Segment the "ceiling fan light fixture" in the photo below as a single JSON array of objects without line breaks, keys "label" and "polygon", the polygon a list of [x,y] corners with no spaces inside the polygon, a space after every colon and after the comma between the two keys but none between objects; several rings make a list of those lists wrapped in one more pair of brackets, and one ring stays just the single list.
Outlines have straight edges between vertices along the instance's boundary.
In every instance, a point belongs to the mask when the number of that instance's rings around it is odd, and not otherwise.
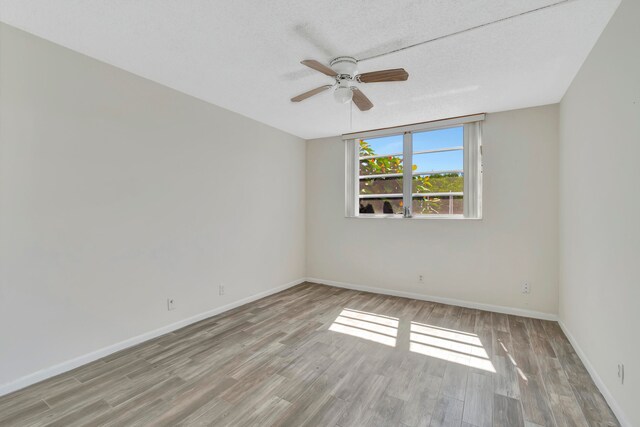
[{"label": "ceiling fan light fixture", "polygon": [[342,85],[337,87],[334,91],[334,97],[336,101],[340,103],[345,104],[351,101],[353,97],[353,93],[351,87]]}]

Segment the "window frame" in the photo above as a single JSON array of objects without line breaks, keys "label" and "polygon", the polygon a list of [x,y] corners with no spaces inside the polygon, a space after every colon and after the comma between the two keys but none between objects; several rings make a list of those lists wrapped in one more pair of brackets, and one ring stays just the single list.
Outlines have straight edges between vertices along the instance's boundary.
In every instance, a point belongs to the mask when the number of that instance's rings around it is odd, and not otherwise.
[{"label": "window frame", "polygon": [[[351,218],[382,218],[405,219],[482,219],[482,122],[485,116],[483,113],[474,115],[404,126],[342,135],[345,145],[345,156],[346,160],[345,175],[345,216]],[[360,190],[360,157],[358,140],[397,135],[403,135],[403,165],[413,165],[413,133],[438,130],[463,126],[463,214],[411,214],[411,209],[414,196],[412,184],[414,172],[411,167],[407,168],[403,167],[403,192],[402,196],[404,211],[403,215],[395,214],[359,214]]]}]

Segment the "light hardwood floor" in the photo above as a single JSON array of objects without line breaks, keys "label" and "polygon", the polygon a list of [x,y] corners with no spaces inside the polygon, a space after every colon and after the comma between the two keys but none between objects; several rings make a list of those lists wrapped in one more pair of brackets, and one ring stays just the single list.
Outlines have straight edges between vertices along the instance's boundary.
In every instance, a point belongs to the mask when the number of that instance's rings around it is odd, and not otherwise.
[{"label": "light hardwood floor", "polygon": [[4,397],[0,397],[0,425],[38,426],[120,425],[343,426],[614,426],[619,424],[574,351],[556,323],[427,302],[354,291],[306,283],[144,343]]}]

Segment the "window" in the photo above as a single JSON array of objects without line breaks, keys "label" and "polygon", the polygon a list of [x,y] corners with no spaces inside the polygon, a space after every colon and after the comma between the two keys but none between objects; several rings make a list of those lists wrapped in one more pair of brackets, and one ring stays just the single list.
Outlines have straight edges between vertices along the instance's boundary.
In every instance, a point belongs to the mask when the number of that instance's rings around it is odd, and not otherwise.
[{"label": "window", "polygon": [[346,215],[353,217],[404,217],[477,218],[481,217],[480,200],[481,179],[480,138],[480,122],[484,116],[479,115],[385,130],[345,135],[347,154]]}]

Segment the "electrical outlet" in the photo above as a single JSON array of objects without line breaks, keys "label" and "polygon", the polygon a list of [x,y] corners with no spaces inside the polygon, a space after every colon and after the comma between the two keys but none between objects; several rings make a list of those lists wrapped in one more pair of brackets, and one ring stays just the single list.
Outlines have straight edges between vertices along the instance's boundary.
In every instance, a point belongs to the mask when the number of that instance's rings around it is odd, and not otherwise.
[{"label": "electrical outlet", "polygon": [[225,287],[222,283],[220,286],[219,284],[219,295],[225,295]]},{"label": "electrical outlet", "polygon": [[418,282],[420,283],[424,283],[424,277],[422,274],[418,276]]},{"label": "electrical outlet", "polygon": [[530,294],[531,292],[531,287],[529,283],[523,283],[522,286],[521,290],[523,294]]},{"label": "electrical outlet", "polygon": [[618,364],[618,377],[622,386],[624,383],[624,364]]},{"label": "electrical outlet", "polygon": [[167,309],[170,311],[175,310],[175,300],[172,298],[168,298],[167,301]]}]

